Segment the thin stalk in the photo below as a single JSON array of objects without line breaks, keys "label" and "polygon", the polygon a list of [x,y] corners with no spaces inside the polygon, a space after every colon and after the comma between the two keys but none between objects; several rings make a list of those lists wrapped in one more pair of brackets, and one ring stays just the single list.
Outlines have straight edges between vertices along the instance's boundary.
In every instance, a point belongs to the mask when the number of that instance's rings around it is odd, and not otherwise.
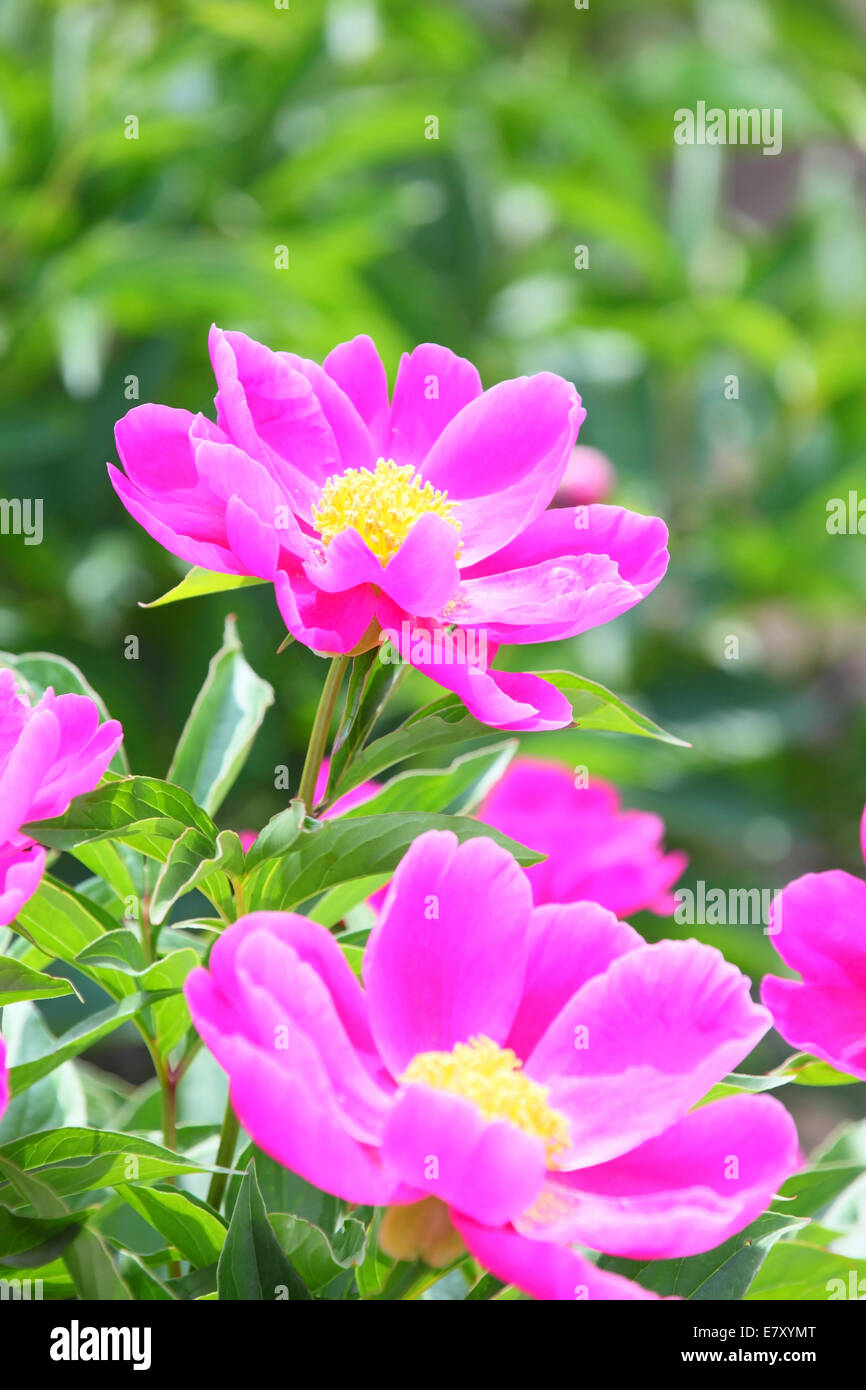
[{"label": "thin stalk", "polygon": [[[239,1130],[239,1123],[229,1099],[226,1104],[226,1108],[223,1119],[216,1161],[217,1168],[228,1169],[231,1164]],[[212,1175],[207,1196],[207,1202],[214,1210],[219,1211],[227,1183],[228,1174],[224,1172],[216,1172]]]},{"label": "thin stalk", "polygon": [[350,658],[346,655],[333,657],[321,694],[309,741],[298,794],[309,814],[314,810],[315,789],[325,752],[332,718],[337,699]]}]

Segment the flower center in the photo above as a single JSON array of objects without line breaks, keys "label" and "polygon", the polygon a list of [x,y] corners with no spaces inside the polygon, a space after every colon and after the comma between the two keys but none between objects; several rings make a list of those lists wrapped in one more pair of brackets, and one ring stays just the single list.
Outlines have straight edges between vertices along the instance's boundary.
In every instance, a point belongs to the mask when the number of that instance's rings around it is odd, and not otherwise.
[{"label": "flower center", "polygon": [[326,480],[312,518],[325,546],[344,529],[354,527],[383,565],[398,551],[415,521],[427,512],[445,518],[459,534],[460,524],[452,515],[457,503],[447,500],[447,493],[435,489],[430,482],[422,483],[411,465],[399,466],[393,461],[379,458],[375,469],[350,469]]},{"label": "flower center", "polygon": [[521,1071],[522,1063],[511,1049],[502,1048],[485,1036],[477,1036],[464,1043],[458,1043],[451,1052],[428,1052],[415,1055],[401,1079],[404,1084],[419,1083],[469,1099],[487,1119],[509,1121],[525,1132],[544,1141],[549,1165],[554,1167],[558,1157],[569,1147],[569,1135],[566,1117],[548,1104],[548,1088],[527,1078]]}]

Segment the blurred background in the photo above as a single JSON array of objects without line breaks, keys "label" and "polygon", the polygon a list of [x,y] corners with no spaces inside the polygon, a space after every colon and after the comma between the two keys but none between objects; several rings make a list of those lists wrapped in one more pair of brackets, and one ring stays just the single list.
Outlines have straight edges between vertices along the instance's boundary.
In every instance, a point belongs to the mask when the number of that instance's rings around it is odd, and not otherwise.
[{"label": "blurred background", "polygon": [[[567,0],[329,0],[69,0],[2,0],[0,25],[0,495],[44,499],[44,543],[0,535],[0,649],[58,651],[79,664],[123,726],[133,769],[162,774],[231,609],[253,666],[276,685],[277,700],[222,823],[256,828],[281,806],[273,765],[299,767],[323,669],[299,646],[274,655],[284,630],[267,587],[146,612],[136,606],[169,588],[184,570],[124,513],[107,480],[114,421],[139,399],[213,413],[206,335],[211,321],[316,359],[359,330],[374,336],[392,376],[401,350],[434,339],[475,360],[486,382],[547,368],[574,379],[589,411],[580,441],[605,457],[581,459],[579,488],[667,519],[672,535],[669,578],[627,618],[552,650],[521,648],[521,665],[575,669],[612,687],[694,746],[689,751],[641,740],[569,733],[534,738],[531,749],[618,782],[626,803],[657,810],[691,861],[684,884],[776,888],[803,871],[837,866],[860,872],[858,821],[866,794],[866,536],[827,533],[827,502],[866,487],[866,237],[862,213],[866,163],[866,9],[861,0],[604,1],[579,10]],[[782,108],[783,150],[674,144],[674,111],[707,106]],[[687,929],[648,917],[645,932],[700,934],[758,977],[777,962],[760,926]],[[863,1105],[861,1088],[794,1092],[807,1144]],[[419,676],[401,692],[407,705],[436,695]],[[755,1063],[769,1067],[791,1050],[770,1041]],[[139,660],[124,659],[127,636],[139,637]]]}]

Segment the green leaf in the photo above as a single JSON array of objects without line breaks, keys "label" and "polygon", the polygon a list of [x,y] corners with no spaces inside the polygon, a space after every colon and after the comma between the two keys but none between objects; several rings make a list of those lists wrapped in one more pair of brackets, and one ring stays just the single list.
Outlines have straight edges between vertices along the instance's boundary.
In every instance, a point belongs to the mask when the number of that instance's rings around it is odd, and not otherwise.
[{"label": "green leaf", "polygon": [[376,647],[354,659],[347,691],[344,713],[334,741],[330,759],[326,804],[334,800],[334,791],[341,779],[347,765],[358,752],[371,731],[393,689],[406,672],[406,668],[397,663],[381,661],[382,648]]},{"label": "green leaf", "polygon": [[789,1301],[821,1301],[862,1298],[861,1287],[866,1291],[866,1260],[852,1258],[823,1249],[806,1241],[808,1229],[803,1240],[782,1241],[771,1250],[744,1297],[748,1300]]},{"label": "green leaf", "polygon": [[281,859],[267,862],[251,877],[248,886],[247,908],[252,911],[261,908],[288,910],[337,884],[374,875],[391,874],[415,839],[429,829],[450,830],[461,841],[485,835],[503,846],[523,865],[539,862],[543,857],[477,821],[461,817],[389,813],[375,816],[343,817],[320,823],[313,829],[304,831],[293,849]]},{"label": "green leaf", "polygon": [[159,1001],[165,995],[159,994],[134,994],[85,1019],[55,1040],[45,1054],[10,1068],[8,1075],[10,1093],[13,1097],[19,1094],[61,1065],[70,1058],[78,1055],[142,1010]]},{"label": "green leaf", "polygon": [[325,894],[307,914],[311,919],[330,928],[345,918],[358,904],[363,902],[387,883],[391,875],[379,875],[351,880],[348,884],[339,885]]},{"label": "green leaf", "polygon": [[639,1261],[603,1256],[598,1262],[599,1268],[623,1274],[662,1296],[676,1295],[689,1300],[741,1300],[771,1247],[784,1235],[800,1228],[806,1224],[802,1219],[768,1211],[735,1236],[709,1252],[684,1259]]},{"label": "green leaf", "polygon": [[[11,1100],[0,1121],[0,1145],[7,1144],[21,1136],[62,1125],[83,1124],[87,1121],[86,1099],[79,1070],[69,1061]],[[6,1008],[3,1018],[3,1032],[7,1045],[7,1066],[27,1061],[51,1049],[55,1041],[35,1003],[23,1002]]]},{"label": "green leaf", "polygon": [[76,846],[72,851],[76,858],[95,875],[110,885],[117,897],[124,906],[132,899],[138,900],[141,896],[141,858],[125,846],[107,841],[97,841]]},{"label": "green leaf", "polygon": [[48,1218],[20,1216],[0,1206],[0,1266],[27,1268],[37,1267],[58,1257],[77,1234],[88,1216],[88,1212],[77,1212],[71,1215]]},{"label": "green leaf", "polygon": [[73,963],[87,945],[116,930],[116,921],[99,906],[49,875],[44,875],[36,894],[19,910],[15,927],[50,958]]},{"label": "green leaf", "polygon": [[168,779],[189,791],[199,805],[212,815],[216,812],[243,767],[257,732],[274,698],[273,686],[256,675],[244,657],[234,618],[226,619],[223,646],[211,660],[205,681],[195,701],[177,746]]},{"label": "green leaf", "polygon": [[216,573],[197,567],[192,567],[177,585],[156,599],[147,603],[140,603],[139,606],[146,609],[165,605],[189,598],[194,598],[216,593],[236,590],[261,584],[267,582],[256,577]]},{"label": "green leaf", "polygon": [[781,1187],[776,1203],[783,1214],[800,1218],[813,1216],[840,1195],[866,1171],[862,1163],[839,1161],[818,1164],[787,1179]]},{"label": "green leaf", "polygon": [[[219,833],[215,845],[197,829],[189,828],[174,844],[157,877],[150,903],[150,918],[155,925],[161,924],[176,901],[197,886],[206,891],[209,886],[215,889],[217,884],[208,882],[215,875],[237,875],[243,870],[244,859],[241,841],[235,832],[226,830]],[[221,904],[229,893],[228,884],[224,881],[224,890],[216,895]]]},{"label": "green leaf", "polygon": [[422,769],[399,774],[370,800],[343,813],[347,817],[371,816],[394,811],[417,813],[448,812],[452,814],[470,814],[502,776],[519,746],[516,740],[509,741],[466,753],[458,757],[447,769]]},{"label": "green leaf", "polygon": [[[236,1169],[245,1171],[253,1159],[260,1190],[267,1213],[282,1212],[301,1216],[318,1227],[329,1232],[336,1229],[343,1217],[340,1200],[316,1188],[266,1155],[253,1144],[248,1144],[235,1163]],[[236,1172],[229,1180],[226,1196],[225,1209],[227,1213],[232,1213],[243,1178]]]},{"label": "green leaf", "polygon": [[761,1093],[776,1089],[790,1081],[790,1077],[777,1074],[767,1075],[754,1075],[731,1073],[714,1086],[700,1102],[701,1106],[732,1095],[748,1093]]},{"label": "green leaf", "polygon": [[[89,1229],[81,1229],[64,1251],[63,1258],[75,1285],[79,1298],[103,1301],[130,1300],[131,1294],[117,1272],[102,1238]],[[0,1158],[0,1174],[16,1192],[26,1205],[31,1205],[39,1217],[47,1219],[64,1219],[68,1215],[65,1203],[51,1187],[31,1174],[20,1170],[8,1156],[5,1149]]]},{"label": "green leaf", "polygon": [[546,671],[535,673],[553,685],[570,700],[576,725],[582,729],[625,733],[648,737],[681,747],[691,747],[688,743],[668,733],[647,717],[641,714],[602,685],[574,673],[559,671]]},{"label": "green leaf", "polygon": [[284,1251],[310,1291],[316,1294],[344,1271],[359,1265],[365,1256],[366,1232],[364,1224],[349,1216],[335,1233],[329,1236],[317,1226],[301,1217],[284,1213],[271,1213],[269,1220]]},{"label": "green leaf", "polygon": [[0,1007],[24,1000],[46,999],[77,992],[68,980],[44,974],[11,957],[3,956],[0,960]]},{"label": "green leaf", "polygon": [[[37,1169],[40,1183],[60,1198],[106,1187],[117,1187],[206,1171],[208,1167],[139,1136],[81,1127],[65,1127],[21,1137],[0,1147],[0,1158],[7,1160],[29,1175]],[[13,1206],[6,1191],[0,1188],[0,1203]]]},{"label": "green leaf", "polygon": [[131,976],[141,974],[147,967],[141,942],[136,934],[128,928],[118,928],[102,934],[84,948],[75,958],[75,964],[81,968],[91,969],[95,967],[101,967],[120,971]]},{"label": "green leaf", "polygon": [[395,730],[375,740],[362,749],[352,761],[328,795],[338,797],[360,785],[375,778],[390,767],[411,757],[431,752],[439,748],[472,738],[496,736],[496,732],[471,716],[456,695],[443,697],[417,711]]},{"label": "green leaf", "polygon": [[[65,657],[52,653],[34,652],[17,655],[0,651],[0,666],[10,667],[29,696],[31,703],[36,703],[50,686],[56,694],[81,694],[93,701],[98,709],[103,723],[111,718],[103,701],[87,680],[79,668]],[[124,749],[122,744],[108,766],[121,775],[129,770]]]},{"label": "green leaf", "polygon": [[133,1252],[119,1249],[117,1256],[120,1275],[131,1292],[135,1301],[175,1301],[176,1295],[149,1270],[141,1258]]},{"label": "green leaf", "polygon": [[226,1236],[226,1227],[219,1216],[187,1193],[167,1188],[136,1186],[118,1189],[126,1202],[151,1225],[197,1269],[217,1262]]},{"label": "green leaf", "polygon": [[195,828],[216,847],[217,830],[210,817],[183,788],[155,778],[132,776],[106,781],[93,791],[74,798],[64,816],[23,826],[24,832],[42,843],[61,850],[70,850],[81,844],[108,839],[116,839],[164,863],[175,841],[190,827]]},{"label": "green leaf", "polygon": [[779,1074],[786,1080],[790,1080],[799,1085],[814,1086],[834,1086],[854,1084],[858,1081],[857,1077],[841,1072],[828,1063],[805,1053],[793,1055],[779,1070]]},{"label": "green leaf", "polygon": [[268,859],[285,854],[298,838],[306,817],[306,808],[301,800],[292,800],[289,806],[271,818],[259,833],[247,852],[244,861],[244,872],[248,874]]},{"label": "green leaf", "polygon": [[273,1301],[286,1296],[291,1300],[310,1300],[310,1292],[285,1254],[269,1222],[256,1177],[255,1162],[251,1160],[242,1181],[218,1264],[217,1287],[219,1300]]}]

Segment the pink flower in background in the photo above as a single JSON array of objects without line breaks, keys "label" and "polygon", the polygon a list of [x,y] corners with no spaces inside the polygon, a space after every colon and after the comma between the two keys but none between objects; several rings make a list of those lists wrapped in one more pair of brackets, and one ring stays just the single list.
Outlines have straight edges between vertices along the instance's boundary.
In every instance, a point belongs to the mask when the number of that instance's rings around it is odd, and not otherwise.
[{"label": "pink flower in background", "polygon": [[0,1116],[1,1118],[9,1102],[9,1095],[8,1074],[6,1064],[6,1052],[5,1043],[2,1037],[0,1037]]},{"label": "pink flower in background", "polygon": [[663,852],[664,822],[648,812],[621,810],[616,788],[595,778],[588,787],[576,787],[572,772],[555,762],[518,756],[475,813],[479,819],[521,843],[548,856],[546,860],[525,870],[530,880],[535,903],[595,901],[621,917],[646,908],[662,915],[673,912],[675,904],[669,889],[686,868],[687,856],[681,852]]},{"label": "pink flower in background", "polygon": [[[866,1081],[866,882],[842,870],[803,874],[784,888],[771,909],[771,941],[786,965],[801,975],[801,981],[767,976],[762,983],[762,999],[773,1015],[776,1029],[792,1045],[819,1058],[843,1072]],[[861,820],[861,846],[866,860],[866,809]]]},{"label": "pink flower in background", "polygon": [[503,382],[484,392],[475,366],[444,348],[426,343],[402,358],[390,401],[385,372],[372,341],[364,335],[336,347],[320,365],[291,353],[272,351],[241,333],[212,329],[209,347],[217,382],[216,421],[156,404],[135,407],[117,424],[117,445],[126,475],[108,465],[114,487],[130,514],[169,551],[205,569],[272,580],[284,622],[294,637],[321,653],[348,653],[374,646],[385,631],[406,660],[458,696],[485,724],[515,730],[563,727],[572,721],[567,698],[536,675],[489,671],[482,653],[493,657],[499,646],[568,638],[620,615],[652,591],[665,573],[668,558],[664,523],[615,507],[548,510],[567,467],[585,411],[572,384],[550,372]]},{"label": "pink flower in background", "polygon": [[36,890],[44,868],[45,851],[19,831],[24,823],[61,816],[74,796],[96,787],[122,740],[122,726],[113,720],[100,725],[97,705],[88,697],[75,694],[56,695],[50,688],[32,708],[18,691],[12,670],[0,669],[0,924],[9,924]]},{"label": "pink flower in background", "polygon": [[397,869],[365,953],[363,990],[329,931],[295,914],[259,912],[243,918],[219,937],[206,968],[193,971],[184,988],[196,1029],[229,1076],[232,1103],[243,1127],[268,1154],[312,1183],[352,1203],[402,1208],[432,1197],[440,1200],[472,1254],[494,1274],[541,1299],[653,1297],[644,1290],[595,1266],[569,1248],[573,1243],[635,1259],[680,1257],[713,1248],[757,1216],[798,1162],[797,1132],[785,1108],[768,1096],[741,1095],[693,1108],[755,1045],[771,1023],[768,1012],[750,1000],[748,980],[715,949],[691,940],[646,945],[634,930],[594,903],[533,907],[528,880],[505,849],[483,836],[463,844],[448,831],[421,835]]},{"label": "pink flower in background", "polygon": [[614,467],[605,454],[594,448],[578,445],[573,450],[556,495],[556,504],[564,506],[588,505],[605,501],[615,487],[616,477]]}]

